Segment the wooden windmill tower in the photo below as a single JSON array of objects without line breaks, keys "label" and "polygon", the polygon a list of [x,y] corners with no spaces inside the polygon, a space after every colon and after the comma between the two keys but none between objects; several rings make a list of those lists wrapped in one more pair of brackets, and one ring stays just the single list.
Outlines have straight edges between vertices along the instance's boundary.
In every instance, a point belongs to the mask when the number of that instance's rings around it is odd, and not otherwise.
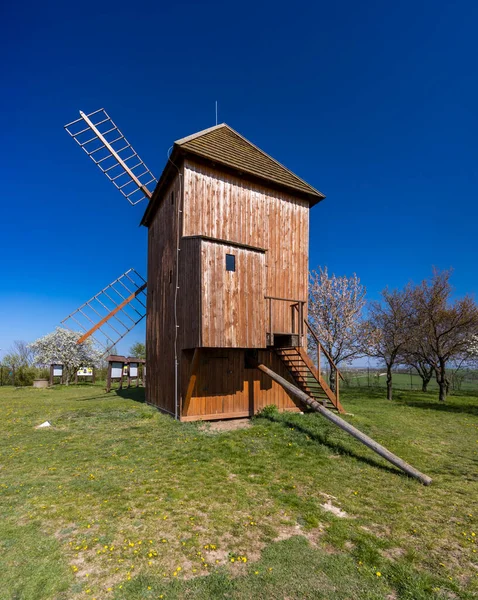
[{"label": "wooden windmill tower", "polygon": [[[154,191],[151,186],[156,180],[106,113],[102,110],[82,117],[66,127],[70,134],[132,204],[145,196],[150,199],[141,223],[148,228],[147,338],[147,402],[182,420],[217,419],[250,416],[266,405],[275,404],[282,410],[302,410],[301,406],[280,385],[252,366],[256,359],[309,394],[342,410],[338,397],[329,388],[306,351],[308,330],[307,315],[309,212],[324,196],[224,123],[177,141]],[[100,319],[92,319],[82,339],[101,331],[145,291],[145,283],[137,283],[135,289]],[[320,365],[321,343],[316,340]]]}]

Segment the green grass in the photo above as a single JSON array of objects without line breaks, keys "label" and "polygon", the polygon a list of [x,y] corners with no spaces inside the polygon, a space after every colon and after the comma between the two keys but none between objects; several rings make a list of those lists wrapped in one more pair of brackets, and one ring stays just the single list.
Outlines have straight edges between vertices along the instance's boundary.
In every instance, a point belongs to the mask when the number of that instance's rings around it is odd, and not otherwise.
[{"label": "green grass", "polygon": [[[453,395],[444,406],[431,394],[397,392],[392,403],[383,399],[383,391],[360,389],[344,391],[343,398],[349,421],[435,480],[426,488],[400,472],[316,414],[287,414],[255,419],[251,428],[214,434],[198,424],[179,424],[141,402],[143,390],[105,394],[100,386],[83,386],[45,390],[0,388],[1,423],[0,472],[0,600],[80,599],[235,598],[393,599],[474,598],[478,592],[477,513],[478,397]],[[348,514],[343,519],[321,507],[328,502]],[[48,418],[53,426],[42,431],[33,428]]]}]

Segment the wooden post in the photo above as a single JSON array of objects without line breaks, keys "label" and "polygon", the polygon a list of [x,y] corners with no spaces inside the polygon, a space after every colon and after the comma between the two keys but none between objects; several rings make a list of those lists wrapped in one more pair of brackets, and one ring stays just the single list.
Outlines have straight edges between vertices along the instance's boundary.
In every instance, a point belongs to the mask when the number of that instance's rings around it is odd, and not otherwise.
[{"label": "wooden post", "polygon": [[92,383],[95,384],[96,380],[96,371],[95,367],[92,367]]},{"label": "wooden post", "polygon": [[78,372],[76,369],[75,376],[75,385],[78,385]]},{"label": "wooden post", "polygon": [[269,325],[270,341],[271,345],[273,344],[273,340],[272,321],[272,300],[273,299],[269,298]]},{"label": "wooden post", "polygon": [[199,365],[200,351],[198,348],[195,348],[193,357],[191,362],[190,375],[188,386],[184,400],[183,406],[181,411],[180,416],[187,416],[187,414],[197,378],[197,373]]},{"label": "wooden post", "polygon": [[50,386],[53,386],[53,365],[50,365],[50,383],[49,381]]},{"label": "wooden post", "polygon": [[433,481],[430,477],[420,472],[368,436],[357,429],[344,420],[333,413],[295,386],[264,365],[256,363],[257,368],[268,375],[294,397],[301,401],[315,411],[319,413],[385,459],[412,477],[416,478],[425,485],[429,485]]},{"label": "wooden post", "polygon": [[339,403],[339,379],[340,379],[337,368],[335,368],[335,375],[336,385],[336,389],[335,396],[336,394],[337,403]]},{"label": "wooden post", "polygon": [[131,379],[130,364],[128,364],[127,367],[127,388],[129,389],[131,386]]},{"label": "wooden post", "polygon": [[15,386],[15,367],[16,366],[12,365],[12,376],[13,386]]},{"label": "wooden post", "polygon": [[112,362],[108,361],[107,381],[106,388],[106,392],[110,392],[111,388],[111,376],[112,366]]}]

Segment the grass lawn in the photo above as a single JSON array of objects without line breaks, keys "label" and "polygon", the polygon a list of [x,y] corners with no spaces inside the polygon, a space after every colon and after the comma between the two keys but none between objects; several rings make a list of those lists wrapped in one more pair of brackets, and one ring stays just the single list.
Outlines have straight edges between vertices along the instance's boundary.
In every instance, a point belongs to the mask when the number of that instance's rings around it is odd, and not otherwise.
[{"label": "grass lawn", "polygon": [[[476,598],[478,593],[478,468],[478,396],[451,396],[445,406],[439,405],[435,395],[398,391],[392,404],[383,398],[383,391],[361,389],[344,391],[343,400],[349,421],[435,480],[428,488],[402,474],[317,414],[255,418],[251,428],[215,433],[195,423],[180,424],[141,402],[142,390],[106,395],[100,386],[82,386],[47,390],[0,388],[1,423],[0,472],[0,600],[87,599],[229,598],[246,599],[403,599]],[[48,419],[53,427],[37,430],[33,427]]]}]

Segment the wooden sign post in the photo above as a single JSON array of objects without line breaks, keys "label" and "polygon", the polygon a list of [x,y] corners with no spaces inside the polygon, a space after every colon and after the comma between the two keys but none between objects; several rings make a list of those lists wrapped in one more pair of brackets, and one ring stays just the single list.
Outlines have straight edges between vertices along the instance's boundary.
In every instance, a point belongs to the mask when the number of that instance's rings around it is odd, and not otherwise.
[{"label": "wooden sign post", "polygon": [[126,361],[126,357],[119,355],[110,355],[107,359],[108,363],[108,367],[107,382],[106,391],[110,393],[111,385],[113,380],[119,380],[119,384],[118,389],[122,389],[123,381],[123,371]]},{"label": "wooden sign post", "polygon": [[136,378],[136,387],[139,387],[140,375],[140,370],[142,365],[144,370],[144,366],[145,361],[144,359],[140,359],[133,357],[129,357],[125,360],[128,367],[128,372],[127,376],[128,388],[131,387],[131,380]]},{"label": "wooden sign post", "polygon": [[83,380],[87,379],[86,380],[90,379],[91,383],[95,383],[95,367],[80,367],[80,369],[76,371],[75,378],[75,382],[76,386],[78,383],[78,379],[80,376]]},{"label": "wooden sign post", "polygon": [[54,385],[54,379],[55,377],[59,377],[59,383],[62,384],[63,382],[63,365],[61,364],[55,363],[50,365],[50,386]]}]

